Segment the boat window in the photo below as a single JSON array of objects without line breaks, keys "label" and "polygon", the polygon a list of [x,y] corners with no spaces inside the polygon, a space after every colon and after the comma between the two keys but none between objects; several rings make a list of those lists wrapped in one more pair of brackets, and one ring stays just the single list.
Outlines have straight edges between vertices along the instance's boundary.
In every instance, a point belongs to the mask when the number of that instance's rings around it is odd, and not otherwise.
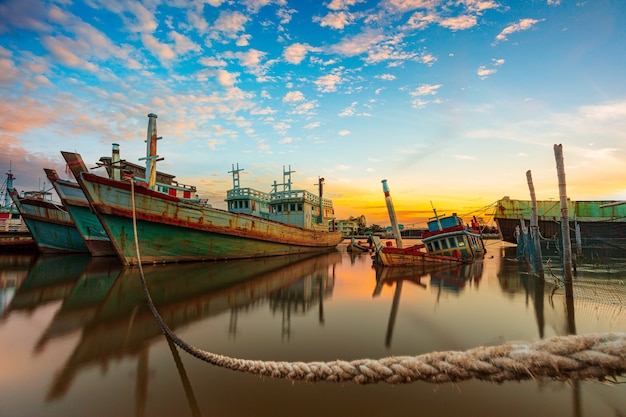
[{"label": "boat window", "polygon": [[290,211],[295,211],[296,209],[296,205],[295,203],[291,203],[290,206]]},{"label": "boat window", "polygon": [[466,245],[465,240],[463,239],[459,239],[458,244],[459,247],[465,247]]},{"label": "boat window", "polygon": [[441,240],[441,246],[443,250],[448,249],[448,244],[447,240]]},{"label": "boat window", "polygon": [[303,208],[302,203],[299,203],[298,206],[298,211],[303,211]]},{"label": "boat window", "polygon": [[249,208],[249,203],[250,202],[246,201],[243,203],[245,204],[245,208]]},{"label": "boat window", "polygon": [[438,251],[440,250],[440,246],[438,241],[434,241],[433,243],[432,241],[433,245],[434,251]]},{"label": "boat window", "polygon": [[454,237],[450,237],[449,239],[448,237],[448,243],[450,248],[455,248],[456,246],[456,242]]},{"label": "boat window", "polygon": [[279,204],[275,207],[277,208],[277,212],[282,212],[282,206],[283,205]]}]

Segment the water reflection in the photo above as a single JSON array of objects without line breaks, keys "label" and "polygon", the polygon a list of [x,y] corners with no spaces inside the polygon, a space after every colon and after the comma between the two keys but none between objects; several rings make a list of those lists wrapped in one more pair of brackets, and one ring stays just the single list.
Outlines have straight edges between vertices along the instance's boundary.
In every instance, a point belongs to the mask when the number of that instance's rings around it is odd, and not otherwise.
[{"label": "water reflection", "polygon": [[[302,255],[251,260],[143,267],[151,296],[163,319],[173,331],[195,321],[226,312],[231,314],[230,335],[237,332],[236,316],[239,310],[257,308],[268,301],[273,310],[282,311],[286,328],[292,312],[303,311],[321,302],[322,295],[332,292],[333,281],[327,277],[328,266],[342,257],[338,252],[318,256]],[[88,285],[80,279],[66,298],[49,329],[67,328],[66,322],[79,323],[82,330],[79,342],[53,380],[47,399],[57,399],[66,394],[79,371],[92,365],[108,366],[107,364],[124,356],[137,356],[139,360],[138,377],[146,374],[147,349],[154,341],[162,338],[161,330],[146,304],[138,268],[127,268],[114,277],[114,268],[103,268],[99,270],[98,285]],[[45,332],[42,340],[50,339],[58,330]],[[96,271],[91,271],[91,278],[95,279]],[[93,314],[85,314],[86,309]]]},{"label": "water reflection", "polygon": [[[316,256],[279,257],[256,260],[153,266],[144,268],[150,292],[160,314],[173,331],[204,349],[237,357],[309,361],[420,354],[436,350],[463,350],[482,345],[576,333],[626,330],[626,265],[619,260],[600,258],[578,263],[572,297],[566,297],[565,288],[559,285],[557,260],[546,271],[546,282],[536,279],[524,264],[515,260],[515,249],[502,249],[480,262],[442,269],[373,268],[369,255],[337,252]],[[626,409],[626,395],[602,390],[602,400],[592,396],[599,386],[591,382],[563,384],[546,381],[509,384],[466,383],[462,390],[441,388],[434,399],[432,386],[414,384],[410,387],[368,387],[366,396],[362,387],[305,384],[293,386],[282,381],[267,381],[212,367],[179,351],[163,336],[147,306],[137,268],[124,268],[115,260],[78,255],[8,258],[0,256],[0,276],[13,279],[13,295],[3,307],[0,338],[19,340],[19,331],[33,334],[14,351],[13,344],[0,345],[0,354],[18,361],[21,369],[0,378],[0,404],[16,404],[18,415],[49,415],[46,411],[59,410],[56,415],[71,414],[77,403],[88,410],[104,402],[117,403],[127,392],[101,390],[107,380],[111,387],[124,386],[130,397],[127,405],[102,415],[173,415],[169,403],[182,415],[275,415],[271,407],[259,408],[257,404],[299,398],[284,403],[284,414],[316,415],[333,413],[325,407],[338,400],[366,414],[388,415],[389,400],[402,412],[413,412],[417,397],[425,414],[456,415],[466,412],[488,416],[501,415],[500,399],[508,404],[531,404],[533,414],[559,406],[563,415],[582,416],[586,406],[591,415],[606,415],[607,410]],[[245,390],[246,401],[225,399]],[[38,383],[44,385],[42,394],[30,388]],[[133,385],[126,388],[130,373]],[[510,416],[525,414],[514,410]]]}]

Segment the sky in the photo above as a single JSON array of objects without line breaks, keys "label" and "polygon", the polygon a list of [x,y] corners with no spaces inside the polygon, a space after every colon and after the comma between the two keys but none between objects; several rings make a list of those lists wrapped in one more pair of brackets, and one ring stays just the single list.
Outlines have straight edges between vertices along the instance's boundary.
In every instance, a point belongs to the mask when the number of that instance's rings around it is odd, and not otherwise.
[{"label": "sky", "polygon": [[316,192],[318,177],[325,178],[324,196],[333,200],[337,219],[364,215],[368,224],[390,224],[380,180],[387,179],[399,223],[420,228],[432,213],[488,216],[490,207],[501,197],[530,199],[526,175],[530,169],[537,199],[559,199],[554,145],[562,143],[568,196],[574,200],[626,200],[626,2],[549,0],[506,1],[486,0],[238,0],[86,0],[0,0],[0,170],[14,172],[18,192],[46,187],[43,168],[54,168],[64,176],[66,167],[59,151],[77,151],[90,167],[117,142],[123,159],[137,163],[144,156],[148,113],[158,114],[159,170],[173,174],[180,183],[196,185],[199,195],[222,209],[227,189],[232,188],[232,166],[242,167],[241,186],[269,192],[274,181],[281,183],[283,168],[292,170],[293,188]]}]

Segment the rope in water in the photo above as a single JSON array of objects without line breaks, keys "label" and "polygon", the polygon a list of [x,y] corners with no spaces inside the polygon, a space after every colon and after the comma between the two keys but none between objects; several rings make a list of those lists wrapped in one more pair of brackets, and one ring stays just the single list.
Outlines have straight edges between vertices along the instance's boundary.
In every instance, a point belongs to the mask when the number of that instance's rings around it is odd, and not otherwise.
[{"label": "rope in water", "polygon": [[261,376],[308,382],[354,382],[360,384],[383,382],[394,384],[422,381],[434,383],[459,382],[474,379],[493,382],[516,381],[539,378],[550,378],[556,380],[581,380],[594,379],[601,380],[626,374],[626,333],[612,333],[577,335],[556,337],[528,344],[513,343],[496,346],[484,346],[464,351],[433,352],[417,356],[396,356],[379,359],[362,359],[350,361],[312,362],[282,362],[239,359],[205,351],[187,343],[174,334],[159,314],[149,292],[143,271],[140,255],[136,221],[134,183],[131,178],[131,191],[134,238],[138,265],[144,293],[149,307],[162,330],[178,347],[201,360],[224,368]]}]

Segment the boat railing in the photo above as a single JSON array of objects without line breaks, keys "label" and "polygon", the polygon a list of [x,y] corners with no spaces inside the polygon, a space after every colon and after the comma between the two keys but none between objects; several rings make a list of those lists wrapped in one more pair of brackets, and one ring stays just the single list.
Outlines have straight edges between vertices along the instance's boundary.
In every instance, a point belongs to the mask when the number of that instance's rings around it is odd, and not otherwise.
[{"label": "boat railing", "polygon": [[227,191],[227,199],[244,198],[248,198],[252,197],[265,202],[270,202],[270,195],[267,193],[250,188],[242,188],[232,189]]},{"label": "boat railing", "polygon": [[[314,205],[319,205],[320,200],[319,196],[305,190],[292,190],[290,191],[285,191],[275,192],[270,194],[270,198],[272,203],[278,202],[282,200],[303,200],[308,202]],[[329,208],[333,207],[332,201],[328,199],[323,198],[322,201],[324,207]]]}]

